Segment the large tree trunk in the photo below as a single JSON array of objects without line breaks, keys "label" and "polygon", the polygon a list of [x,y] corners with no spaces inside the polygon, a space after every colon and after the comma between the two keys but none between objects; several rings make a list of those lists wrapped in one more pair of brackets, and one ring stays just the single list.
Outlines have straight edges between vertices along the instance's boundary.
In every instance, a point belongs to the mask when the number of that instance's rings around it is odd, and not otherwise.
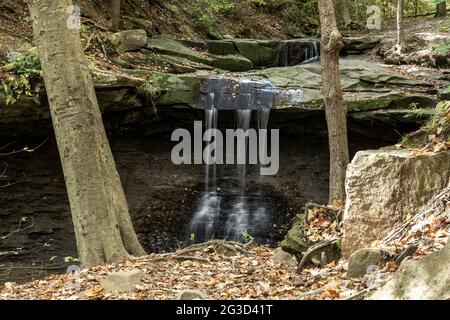
[{"label": "large tree trunk", "polygon": [[445,17],[447,14],[446,1],[444,1],[436,5],[436,17]]},{"label": "large tree trunk", "polygon": [[83,265],[87,267],[104,263],[116,262],[131,255],[142,255],[144,251],[139,243],[131,222],[125,197],[103,125],[90,73],[86,65],[80,39],[79,30],[68,26],[71,15],[68,10],[72,4],[72,0],[29,0],[29,7],[33,23],[34,36],[38,49],[56,137],[69,198],[77,243],[79,257]]},{"label": "large tree trunk", "polygon": [[339,52],[343,46],[342,37],[337,27],[335,13],[332,0],[318,0],[319,8],[321,28],[321,46],[322,84],[322,91],[325,101],[325,110],[328,129],[330,154],[330,192],[329,197],[330,203],[336,200],[344,200],[345,196],[345,190],[344,186],[346,170],[349,161],[349,157],[347,135],[346,112],[344,108],[339,66]]},{"label": "large tree trunk", "polygon": [[397,9],[397,51],[400,55],[404,45],[404,30],[403,19],[404,5],[403,0],[398,0]]},{"label": "large tree trunk", "polygon": [[112,10],[111,23],[111,27],[112,31],[118,31],[120,28],[121,7],[121,0],[111,0],[112,2]]},{"label": "large tree trunk", "polygon": [[345,27],[349,26],[351,23],[352,22],[351,17],[351,13],[349,0],[342,0],[341,3],[342,17],[344,21]]}]

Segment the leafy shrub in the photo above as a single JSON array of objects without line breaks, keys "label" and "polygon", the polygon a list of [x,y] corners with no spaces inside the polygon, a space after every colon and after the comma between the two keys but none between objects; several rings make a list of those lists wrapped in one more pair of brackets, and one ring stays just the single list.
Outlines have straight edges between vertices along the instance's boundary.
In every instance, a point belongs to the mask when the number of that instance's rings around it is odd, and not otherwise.
[{"label": "leafy shrub", "polygon": [[5,101],[7,105],[15,103],[22,95],[33,96],[32,87],[35,81],[42,76],[42,72],[40,63],[36,48],[32,48],[25,53],[19,52],[9,52],[6,58],[7,64],[2,69],[5,71],[6,77],[1,80],[3,89],[5,93]]}]

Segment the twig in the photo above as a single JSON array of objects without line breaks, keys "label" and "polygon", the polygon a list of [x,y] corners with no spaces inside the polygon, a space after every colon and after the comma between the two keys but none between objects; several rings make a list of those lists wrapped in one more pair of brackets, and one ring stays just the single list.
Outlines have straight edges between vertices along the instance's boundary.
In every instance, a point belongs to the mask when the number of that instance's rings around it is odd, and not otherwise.
[{"label": "twig", "polygon": [[100,25],[94,21],[88,18],[84,17],[82,17],[83,21],[81,22],[86,22],[90,23],[100,29],[104,31],[109,31],[109,29],[101,25]]},{"label": "twig", "polygon": [[369,293],[374,290],[378,289],[380,286],[381,285],[376,285],[362,290],[346,298],[345,300],[353,300],[362,296],[368,293]]},{"label": "twig", "polygon": [[7,188],[17,184],[23,183],[30,182],[30,180],[20,180],[22,181],[17,181],[10,183],[8,182],[7,184],[0,186],[0,189]]},{"label": "twig", "polygon": [[20,219],[18,228],[10,233],[6,235],[1,237],[0,239],[4,240],[5,239],[16,233],[23,231],[24,231],[33,227],[34,225],[34,221],[33,217],[29,217],[32,221],[31,225],[28,226],[22,229],[21,228],[22,222],[27,220],[23,220],[23,218]]},{"label": "twig", "polygon": [[301,299],[309,296],[316,295],[322,293],[325,289],[325,287],[320,287],[322,288],[317,289],[307,292],[303,293],[298,296],[297,295],[297,299]]},{"label": "twig", "polygon": [[89,37],[87,41],[85,48],[84,46],[84,51],[86,51],[90,46],[91,42],[93,38],[96,34],[94,31]]},{"label": "twig", "polygon": [[206,263],[211,262],[207,259],[198,257],[190,256],[183,256],[173,255],[170,255],[166,256],[162,256],[154,258],[149,261],[154,262],[158,262],[168,260],[173,260],[186,261],[190,260],[199,262]]},{"label": "twig", "polygon": [[39,148],[46,142],[47,142],[48,138],[47,137],[44,141],[35,147],[30,149],[26,147],[23,148],[17,151],[14,151],[16,150],[6,153],[0,153],[0,156],[6,156],[16,154],[23,152],[33,152]]}]

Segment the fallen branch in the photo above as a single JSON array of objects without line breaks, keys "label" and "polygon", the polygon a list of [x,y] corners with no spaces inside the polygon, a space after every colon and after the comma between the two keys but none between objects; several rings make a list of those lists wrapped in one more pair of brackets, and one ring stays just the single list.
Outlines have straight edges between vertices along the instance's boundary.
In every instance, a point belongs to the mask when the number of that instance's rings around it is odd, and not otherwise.
[{"label": "fallen branch", "polygon": [[297,273],[299,273],[309,257],[315,252],[323,248],[332,243],[334,243],[341,239],[339,238],[334,238],[334,239],[322,241],[310,247],[303,256],[303,257],[299,264],[297,268]]},{"label": "fallen branch", "polygon": [[424,206],[420,209],[418,213],[406,222],[398,227],[393,229],[382,241],[382,244],[388,244],[394,240],[398,240],[402,239],[407,232],[410,225],[411,227],[412,222],[416,221],[427,216],[431,216],[437,212],[439,214],[439,206],[445,198],[450,198],[450,185],[449,185]]},{"label": "fallen branch", "polygon": [[325,289],[325,287],[320,287],[322,288],[317,289],[307,292],[303,293],[298,296],[297,295],[297,299],[301,299],[309,296],[316,295],[322,293]]},{"label": "fallen branch", "polygon": [[379,288],[380,286],[381,285],[376,285],[371,287],[370,287],[360,291],[346,298],[345,300],[353,300],[360,297],[365,295]]}]

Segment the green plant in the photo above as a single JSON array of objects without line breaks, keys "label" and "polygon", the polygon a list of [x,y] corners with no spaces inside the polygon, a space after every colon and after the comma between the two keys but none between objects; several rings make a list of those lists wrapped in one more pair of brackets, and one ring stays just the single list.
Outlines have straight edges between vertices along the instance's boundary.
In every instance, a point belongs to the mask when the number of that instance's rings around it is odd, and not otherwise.
[{"label": "green plant", "polygon": [[268,3],[264,0],[246,0],[244,1],[253,5],[260,6],[266,6],[267,4]]},{"label": "green plant", "polygon": [[209,31],[214,30],[218,28],[218,25],[214,18],[205,13],[201,11],[197,11],[194,17],[194,18],[196,22],[199,27],[206,31]]},{"label": "green plant", "polygon": [[42,72],[37,50],[36,48],[31,48],[26,53],[20,52],[10,52],[7,56],[7,64],[1,69],[5,70],[6,77],[2,81],[2,86],[5,93],[5,101],[7,105],[15,103],[22,95],[33,96],[32,87],[35,81],[42,76]]},{"label": "green plant", "polygon": [[79,262],[79,260],[80,259],[69,256],[66,256],[64,259],[65,264],[66,263],[70,263]]},{"label": "green plant", "polygon": [[198,3],[201,7],[205,8],[207,7],[211,8],[216,11],[221,13],[225,13],[234,8],[235,4],[234,1],[230,0],[198,0]]},{"label": "green plant", "polygon": [[251,242],[254,238],[249,234],[247,230],[246,230],[244,231],[243,231],[241,235],[244,242],[247,243]]}]

